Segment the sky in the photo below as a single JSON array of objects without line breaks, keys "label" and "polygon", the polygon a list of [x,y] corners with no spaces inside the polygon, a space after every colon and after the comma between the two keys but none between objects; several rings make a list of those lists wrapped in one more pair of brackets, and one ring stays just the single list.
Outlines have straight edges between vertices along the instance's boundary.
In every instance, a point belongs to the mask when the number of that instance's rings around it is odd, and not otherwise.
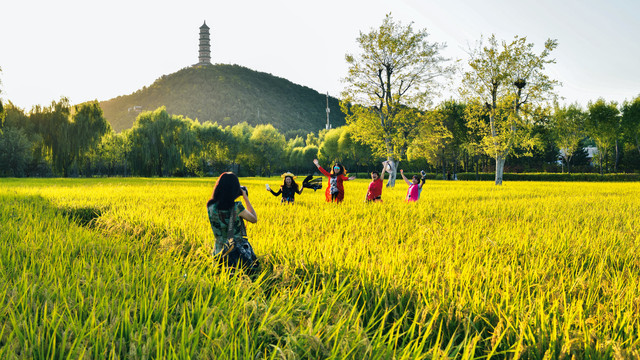
[{"label": "sky", "polygon": [[[91,100],[101,101],[132,93],[164,75],[173,73],[198,62],[198,32],[204,21],[210,27],[212,63],[235,64],[277,76],[338,98],[345,85],[342,80],[347,74],[346,53],[358,55],[357,36],[379,26],[387,13],[404,25],[413,22],[414,29],[426,29],[429,33],[428,41],[447,44],[442,54],[452,59],[468,60],[468,52],[481,38],[495,34],[498,39],[509,40],[518,35],[535,44],[539,54],[546,39],[557,39],[559,46],[552,54],[557,63],[547,67],[548,75],[564,84],[556,90],[566,104],[576,102],[584,107],[601,97],[608,101],[631,100],[640,94],[640,1],[636,0],[509,0],[332,0],[316,1],[294,0],[170,0],[109,0],[20,0],[3,3],[0,14],[0,97],[28,111],[36,104],[47,105],[65,95],[73,104]],[[458,84],[454,82],[438,101],[454,95]]]}]

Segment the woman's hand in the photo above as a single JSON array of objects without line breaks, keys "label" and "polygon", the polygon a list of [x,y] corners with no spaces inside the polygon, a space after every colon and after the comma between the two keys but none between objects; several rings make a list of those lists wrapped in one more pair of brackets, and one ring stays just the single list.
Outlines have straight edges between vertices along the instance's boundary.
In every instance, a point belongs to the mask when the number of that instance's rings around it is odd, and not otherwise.
[{"label": "woman's hand", "polygon": [[319,167],[319,163],[317,159],[314,159],[313,162],[316,167]]},{"label": "woman's hand", "polygon": [[400,169],[400,172],[403,176],[403,169]]},{"label": "woman's hand", "polygon": [[356,178],[356,176],[352,176],[347,179],[351,180],[355,180]]}]

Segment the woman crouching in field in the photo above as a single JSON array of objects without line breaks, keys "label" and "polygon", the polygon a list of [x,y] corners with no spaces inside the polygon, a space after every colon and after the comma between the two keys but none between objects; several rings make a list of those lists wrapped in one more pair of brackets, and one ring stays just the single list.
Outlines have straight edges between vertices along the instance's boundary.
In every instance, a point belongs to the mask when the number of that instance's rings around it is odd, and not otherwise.
[{"label": "woman crouching in field", "polygon": [[267,183],[266,187],[267,191],[269,191],[275,196],[282,195],[281,203],[286,203],[293,204],[295,200],[295,194],[301,194],[303,189],[293,180],[297,177],[289,171],[281,175],[281,177],[284,178],[283,183],[280,187],[280,191],[274,192]]},{"label": "woman crouching in field", "polygon": [[325,194],[327,202],[333,202],[340,203],[344,198],[344,191],[343,182],[356,179],[356,176],[348,177],[346,176],[344,167],[339,163],[335,163],[330,173],[328,172],[320,166],[318,160],[314,158],[313,162],[316,166],[320,172],[328,178],[328,185]]},{"label": "woman crouching in field", "polygon": [[[248,197],[247,189],[240,185],[238,177],[233,172],[224,172],[218,179],[214,187],[212,196],[207,203],[207,209],[210,222],[215,238],[215,245],[213,254],[223,260],[227,261],[229,265],[236,266],[240,262],[244,262],[244,267],[257,266],[256,258],[251,247],[246,238],[244,219],[252,223],[257,223],[257,216]],[[245,205],[240,201],[234,201],[242,195]],[[236,258],[227,260],[222,258],[231,255]]]},{"label": "woman crouching in field", "polygon": [[424,171],[420,171],[422,176],[420,180],[418,175],[413,175],[411,182],[406,178],[401,168],[400,172],[403,179],[409,186],[406,197],[406,201],[411,202],[418,201],[422,190],[422,188],[425,182],[425,175]]}]

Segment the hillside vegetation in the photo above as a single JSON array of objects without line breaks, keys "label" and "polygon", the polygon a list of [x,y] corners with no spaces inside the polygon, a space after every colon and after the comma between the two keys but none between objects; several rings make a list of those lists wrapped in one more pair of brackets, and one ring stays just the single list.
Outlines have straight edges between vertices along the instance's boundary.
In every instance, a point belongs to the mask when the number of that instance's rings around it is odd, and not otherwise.
[{"label": "hillside vegetation", "polygon": [[[236,65],[216,65],[186,68],[169,75],[164,75],[148,87],[143,88],[131,94],[100,102],[106,118],[117,132],[131,127],[139,111],[133,111],[134,106],[140,106],[142,111],[153,110],[164,105],[169,113],[182,115],[203,122],[207,121],[216,122],[223,126],[246,122],[254,126],[258,124],[271,124],[282,132],[293,130],[317,131],[326,125],[326,96],[310,88],[298,85],[282,78]],[[331,122],[334,127],[344,125],[345,121],[337,99],[330,97],[329,102]]]}]

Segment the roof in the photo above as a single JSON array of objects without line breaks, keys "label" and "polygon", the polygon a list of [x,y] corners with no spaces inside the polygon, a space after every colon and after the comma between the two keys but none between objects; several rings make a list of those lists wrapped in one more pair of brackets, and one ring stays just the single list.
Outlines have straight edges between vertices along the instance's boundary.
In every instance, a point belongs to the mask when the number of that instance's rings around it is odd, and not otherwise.
[{"label": "roof", "polygon": [[205,28],[208,29],[210,28],[206,25],[206,19],[203,24],[200,28],[201,29]]}]

